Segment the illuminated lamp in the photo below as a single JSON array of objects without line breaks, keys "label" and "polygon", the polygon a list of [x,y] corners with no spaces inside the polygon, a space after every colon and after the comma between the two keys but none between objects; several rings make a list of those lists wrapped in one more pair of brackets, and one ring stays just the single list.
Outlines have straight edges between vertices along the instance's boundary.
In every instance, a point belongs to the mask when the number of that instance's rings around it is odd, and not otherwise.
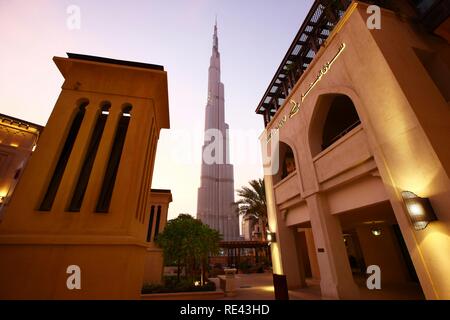
[{"label": "illuminated lamp", "polygon": [[373,228],[372,227],[371,232],[373,235],[378,237],[379,236],[382,234],[381,228]]},{"label": "illuminated lamp", "polygon": [[413,225],[415,230],[422,230],[426,228],[428,224],[432,221],[436,221],[437,218],[432,207],[430,202],[428,198],[422,198],[418,196],[412,192],[408,191],[402,191],[402,197],[404,202],[410,219]]},{"label": "illuminated lamp", "polygon": [[267,231],[267,241],[270,243],[276,242],[276,233],[269,231]]}]

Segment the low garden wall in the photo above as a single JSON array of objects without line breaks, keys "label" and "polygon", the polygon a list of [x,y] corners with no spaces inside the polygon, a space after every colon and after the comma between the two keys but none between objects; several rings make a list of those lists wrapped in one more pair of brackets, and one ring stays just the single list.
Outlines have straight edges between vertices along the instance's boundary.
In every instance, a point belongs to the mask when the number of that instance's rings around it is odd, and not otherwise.
[{"label": "low garden wall", "polygon": [[142,300],[213,300],[223,298],[226,296],[222,290],[217,290],[215,291],[191,292],[164,293],[150,294],[142,294],[141,297]]}]

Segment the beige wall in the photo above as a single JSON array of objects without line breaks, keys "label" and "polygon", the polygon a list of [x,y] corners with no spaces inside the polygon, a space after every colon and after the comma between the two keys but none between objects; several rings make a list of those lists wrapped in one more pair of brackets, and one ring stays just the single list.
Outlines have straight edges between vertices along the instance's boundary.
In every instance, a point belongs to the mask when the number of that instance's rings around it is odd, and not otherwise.
[{"label": "beige wall", "polygon": [[[366,24],[366,5],[356,3],[350,9],[310,65],[266,129],[275,128],[285,114],[289,114],[292,99],[301,103],[300,111],[279,129],[280,140],[292,147],[297,163],[296,188],[283,187],[284,182],[278,183],[273,196],[277,206],[269,206],[270,210],[289,210],[288,202],[293,204],[306,201],[317,251],[323,249],[318,255],[321,277],[322,293],[335,298],[348,297],[353,282],[348,264],[339,223],[330,217],[332,213],[356,208],[389,199],[418,274],[423,291],[428,299],[449,299],[450,281],[446,271],[450,266],[450,256],[441,252],[450,252],[450,186],[448,174],[450,153],[447,141],[450,134],[450,107],[413,51],[412,47],[443,53],[448,52],[448,45],[425,34],[421,34],[404,19],[389,11],[382,9],[382,30],[368,30]],[[317,148],[323,117],[319,117],[321,107],[329,94],[345,94],[353,101],[362,124],[326,150],[318,153]],[[413,230],[399,192],[405,190],[412,191],[420,196],[429,197],[439,219],[420,232]],[[334,57],[343,42],[346,46],[329,70],[302,101],[301,95],[306,92],[323,65]],[[290,255],[289,244],[283,249],[283,243],[279,243],[278,253]],[[282,258],[278,262],[283,270],[292,261]],[[283,232],[281,215],[277,215],[278,232]],[[262,144],[266,145],[264,133],[261,137]],[[273,192],[269,182],[266,191]]]},{"label": "beige wall", "polygon": [[310,262],[312,274],[313,279],[320,279],[320,269],[318,263],[317,257],[316,248],[314,241],[314,239],[311,228],[306,228],[308,229],[304,229],[308,250],[308,254]]},{"label": "beige wall", "polygon": [[378,265],[381,270],[381,284],[392,284],[406,282],[410,281],[409,275],[398,244],[390,225],[383,224],[375,226],[381,229],[381,236],[374,236],[371,231],[372,226],[361,226],[356,229],[357,234],[364,258],[364,260],[367,266],[374,265]]},{"label": "beige wall", "polygon": [[145,256],[144,276],[143,281],[145,283],[162,283],[164,265],[163,252],[161,248],[156,245],[155,241],[158,206],[161,206],[161,213],[160,222],[158,230],[158,234],[163,231],[167,223],[168,210],[170,202],[172,202],[172,195],[170,190],[156,190],[152,189],[150,196],[150,207],[155,206],[154,215],[151,228],[152,231],[149,239],[147,238],[149,229],[150,219],[150,214],[145,215],[145,224],[147,228],[146,236],[147,240],[147,248]]},{"label": "beige wall", "polygon": [[[0,229],[0,298],[77,299],[139,299],[144,275],[144,263],[147,250],[150,246],[146,241],[151,200],[150,192],[156,148],[160,129],[169,127],[167,87],[167,74],[163,71],[83,60],[54,57],[54,61],[65,78],[62,90],[31,160],[25,170],[4,216]],[[124,104],[132,104],[131,116],[111,199],[110,210],[106,213],[96,213],[95,209],[119,118]],[[83,203],[79,212],[68,212],[68,207],[100,108],[103,101],[108,101],[112,104],[89,179]],[[51,211],[38,211],[39,207],[55,167],[80,99],[88,99],[89,103],[52,206]],[[66,285],[66,267],[73,264],[81,267],[81,290],[67,290]],[[165,209],[161,222],[163,228],[167,214]],[[161,275],[160,268],[156,268],[156,275]]]},{"label": "beige wall", "polygon": [[145,257],[145,266],[143,282],[144,284],[151,283],[156,283],[162,284],[164,267],[163,255],[161,249],[152,249],[148,248]]}]

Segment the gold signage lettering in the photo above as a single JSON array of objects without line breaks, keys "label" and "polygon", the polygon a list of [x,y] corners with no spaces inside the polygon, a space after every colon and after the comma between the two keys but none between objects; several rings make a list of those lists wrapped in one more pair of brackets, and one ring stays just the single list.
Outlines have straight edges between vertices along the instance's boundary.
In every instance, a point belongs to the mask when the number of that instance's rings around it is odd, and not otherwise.
[{"label": "gold signage lettering", "polygon": [[[345,42],[340,44],[338,51],[332,59],[324,64],[320,70],[314,82],[310,83],[308,90],[303,94],[301,94],[301,103],[310,92],[330,69],[333,64],[341,54],[346,46]],[[296,102],[296,101],[292,99],[289,101],[292,105],[288,115],[284,115],[273,130],[278,131],[283,127],[287,120],[293,118],[300,110],[300,103]],[[272,132],[268,132],[266,141],[267,143],[271,140],[272,136]]]},{"label": "gold signage lettering", "polygon": [[332,65],[340,55],[345,48],[347,44],[343,43],[339,46],[338,51],[334,57],[329,61],[324,64],[320,70],[314,82],[311,83],[308,89],[305,93],[301,95],[301,101],[303,101],[310,92],[330,69]]},{"label": "gold signage lettering", "polygon": [[299,112],[300,108],[300,104],[294,100],[290,100],[290,103],[294,106],[292,106],[289,114],[289,118],[291,118],[297,114]]}]

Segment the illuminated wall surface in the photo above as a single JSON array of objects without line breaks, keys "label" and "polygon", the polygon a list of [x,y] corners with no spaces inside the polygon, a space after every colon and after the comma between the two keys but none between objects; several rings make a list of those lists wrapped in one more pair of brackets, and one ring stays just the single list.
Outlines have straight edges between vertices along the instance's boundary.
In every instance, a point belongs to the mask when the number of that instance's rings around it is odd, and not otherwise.
[{"label": "illuminated wall surface", "polygon": [[[427,299],[450,299],[450,279],[447,274],[450,264],[450,152],[448,146],[450,131],[449,45],[446,41],[426,33],[420,33],[392,11],[381,9],[381,30],[367,28],[367,5],[355,2],[349,8],[307,68],[285,98],[275,114],[266,119],[267,127],[260,139],[264,150],[270,149],[279,135],[279,148],[273,151],[272,156],[279,156],[280,169],[265,174],[270,230],[276,233],[277,241],[272,247],[274,272],[287,275],[289,288],[305,286],[305,276],[320,279],[322,296],[335,299],[358,298],[360,294],[353,274],[364,274],[367,265],[378,265],[381,269],[382,288],[407,286],[417,275],[417,286]],[[287,175],[282,175],[285,156],[291,153],[295,156],[295,170]],[[276,157],[270,157],[265,169],[276,166]],[[414,199],[406,199],[404,191],[409,191]]]},{"label": "illuminated wall surface", "polygon": [[[156,236],[166,224],[168,204],[171,200],[170,190],[150,190],[157,143],[161,128],[169,128],[167,77],[164,67],[72,54],[67,58],[54,57],[54,61],[65,79],[61,93],[39,141],[5,210],[0,228],[0,298],[71,299],[138,299],[143,281],[152,282],[162,281],[162,252],[153,244]],[[69,266],[76,266],[82,274],[81,288],[71,289],[67,282]]]},{"label": "illuminated wall surface", "polygon": [[15,186],[19,180],[28,160],[36,146],[42,127],[25,121],[0,114],[0,220],[1,222],[3,210],[9,201],[14,191]]}]

